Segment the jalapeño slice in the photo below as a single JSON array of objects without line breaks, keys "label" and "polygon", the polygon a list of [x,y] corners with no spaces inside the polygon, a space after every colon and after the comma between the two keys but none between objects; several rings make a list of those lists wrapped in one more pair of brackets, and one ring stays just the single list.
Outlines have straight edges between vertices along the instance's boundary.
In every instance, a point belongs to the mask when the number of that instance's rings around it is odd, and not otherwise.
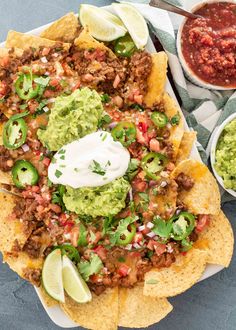
[{"label": "jalape\u00f1o slice", "polygon": [[130,243],[133,239],[135,235],[136,231],[136,226],[134,224],[130,224],[129,227],[130,227],[130,231],[128,228],[124,231],[123,231],[117,241],[117,245],[121,245],[124,246]]},{"label": "jalape\u00f1o slice", "polygon": [[159,128],[163,128],[167,125],[168,121],[168,118],[165,113],[159,112],[160,111],[156,111],[151,114],[151,119],[154,124]]},{"label": "jalape\u00f1o slice", "polygon": [[40,85],[35,83],[33,85],[33,79],[38,77],[35,75],[32,76],[32,75],[28,73],[29,74],[21,74],[18,78],[15,83],[15,88],[16,92],[21,99],[24,100],[29,100],[33,98],[37,97],[40,91]]},{"label": "jalape\u00f1o slice", "polygon": [[118,39],[117,40],[114,47],[114,52],[115,50],[116,55],[124,57],[131,57],[132,55],[137,49],[130,35],[126,35]]},{"label": "jalape\u00f1o slice", "polygon": [[11,117],[4,126],[3,133],[3,143],[6,148],[11,149],[16,149],[18,148],[25,143],[27,135],[27,125],[23,118],[21,118],[29,114],[26,112],[21,114],[17,114]]},{"label": "jalape\u00f1o slice", "polygon": [[36,185],[39,179],[39,177],[37,169],[29,162],[25,160],[17,160],[12,169],[12,175],[13,181],[16,187],[22,189],[23,189],[28,185],[33,186],[31,185]]},{"label": "jalape\u00f1o slice", "polygon": [[141,162],[141,166],[143,169],[147,177],[154,180],[158,180],[160,178],[158,174],[159,173],[163,170],[167,162],[167,157],[162,154],[153,152],[150,152],[143,158]]}]

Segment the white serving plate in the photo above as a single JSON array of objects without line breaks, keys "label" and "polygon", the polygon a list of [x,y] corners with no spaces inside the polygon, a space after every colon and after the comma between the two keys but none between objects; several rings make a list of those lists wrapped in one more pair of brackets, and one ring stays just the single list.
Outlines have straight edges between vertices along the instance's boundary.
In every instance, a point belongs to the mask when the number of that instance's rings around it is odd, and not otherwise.
[{"label": "white serving plate", "polygon": [[[43,299],[40,294],[40,290],[36,287],[35,288],[36,292],[46,312],[50,318],[54,323],[60,327],[65,328],[74,328],[80,325],[76,323],[66,316],[59,306],[49,307],[45,304]],[[212,276],[220,271],[225,267],[217,265],[207,265],[204,273],[198,281],[201,281]],[[28,32],[26,33],[33,35],[38,35],[53,22],[42,26]],[[190,158],[201,161],[201,159],[196,146],[194,143]],[[173,90],[171,86],[169,81],[167,81],[165,90],[178,102]],[[149,38],[146,48],[149,52],[156,52],[154,45],[150,37]],[[103,7],[107,10],[114,13],[114,12],[111,6],[106,6],[108,7]],[[189,128],[184,118],[185,126],[185,130],[189,132]],[[0,43],[0,47],[4,47],[5,42]],[[183,116],[183,114],[180,108],[180,112]]]}]

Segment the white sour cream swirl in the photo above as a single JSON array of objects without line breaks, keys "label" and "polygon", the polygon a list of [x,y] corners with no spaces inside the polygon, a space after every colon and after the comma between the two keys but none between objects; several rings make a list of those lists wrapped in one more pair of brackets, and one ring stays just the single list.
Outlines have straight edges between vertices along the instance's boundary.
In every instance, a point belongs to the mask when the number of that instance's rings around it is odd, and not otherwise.
[{"label": "white sour cream swirl", "polygon": [[120,142],[114,141],[110,133],[102,131],[98,131],[87,135],[80,139],[72,142],[62,147],[54,156],[48,170],[49,179],[55,184],[67,185],[73,188],[90,187],[95,187],[102,186],[122,176],[126,173],[130,159],[130,155]]}]

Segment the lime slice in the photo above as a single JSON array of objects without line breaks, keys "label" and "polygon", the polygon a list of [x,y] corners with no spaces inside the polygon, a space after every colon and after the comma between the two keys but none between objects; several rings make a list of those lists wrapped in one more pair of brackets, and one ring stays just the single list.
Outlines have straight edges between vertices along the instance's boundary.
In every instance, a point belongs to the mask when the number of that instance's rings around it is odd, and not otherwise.
[{"label": "lime slice", "polygon": [[42,277],[43,285],[48,294],[53,298],[61,302],[64,302],[64,293],[62,275],[62,262],[61,251],[58,249],[56,249],[48,255],[44,263],[42,273]]},{"label": "lime slice", "polygon": [[79,273],[77,269],[70,259],[65,255],[63,257],[63,267],[62,271],[63,277],[63,282],[64,288],[68,295],[77,302],[80,303],[86,303],[90,301],[91,301],[92,297],[91,293],[86,283],[83,279]]},{"label": "lime slice", "polygon": [[90,34],[95,38],[101,41],[105,41],[109,42],[119,38],[125,35],[127,31],[120,20],[115,16],[104,10],[100,8],[90,5],[84,4],[80,6],[80,11],[79,15],[82,26],[88,28]]},{"label": "lime slice", "polygon": [[120,18],[126,27],[133,40],[135,44],[138,49],[143,49],[147,43],[149,34],[147,24],[145,20],[142,15],[141,15],[137,9],[130,5],[125,3],[117,4],[113,3],[112,5],[116,13]]}]

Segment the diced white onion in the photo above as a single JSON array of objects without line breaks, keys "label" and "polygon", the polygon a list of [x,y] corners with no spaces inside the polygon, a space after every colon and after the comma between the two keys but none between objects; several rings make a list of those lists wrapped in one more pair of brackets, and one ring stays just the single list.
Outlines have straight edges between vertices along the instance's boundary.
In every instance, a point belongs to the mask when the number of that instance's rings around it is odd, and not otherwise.
[{"label": "diced white onion", "polygon": [[48,112],[49,110],[50,109],[46,106],[43,108],[44,112]]},{"label": "diced white onion", "polygon": [[70,233],[64,233],[64,238],[69,240],[71,237]]},{"label": "diced white onion", "polygon": [[149,236],[147,237],[152,238],[156,236],[156,234],[155,233],[151,231],[152,232],[147,233],[146,236]]},{"label": "diced white onion", "polygon": [[166,181],[162,181],[160,185],[163,189],[165,187],[167,186],[167,182]]},{"label": "diced white onion", "polygon": [[125,248],[127,250],[131,250],[132,248],[132,244],[128,244]]},{"label": "diced white onion", "polygon": [[173,126],[169,123],[167,123],[166,127],[169,129],[173,128],[171,127]]},{"label": "diced white onion", "polygon": [[42,63],[47,63],[48,61],[46,57],[45,56],[40,59]]},{"label": "diced white onion", "polygon": [[152,229],[154,226],[155,225],[151,222],[148,222],[147,224],[147,228]]},{"label": "diced white onion", "polygon": [[55,102],[55,98],[51,98],[47,100],[48,105],[50,103],[54,103]]},{"label": "diced white onion", "polygon": [[27,144],[23,144],[21,147],[24,152],[30,151],[28,150],[30,149],[29,146]]},{"label": "diced white onion", "polygon": [[135,249],[139,249],[140,247],[141,246],[137,243],[134,243],[133,246]]},{"label": "diced white onion", "polygon": [[138,231],[143,231],[145,229],[145,225],[142,225],[138,227]]}]

